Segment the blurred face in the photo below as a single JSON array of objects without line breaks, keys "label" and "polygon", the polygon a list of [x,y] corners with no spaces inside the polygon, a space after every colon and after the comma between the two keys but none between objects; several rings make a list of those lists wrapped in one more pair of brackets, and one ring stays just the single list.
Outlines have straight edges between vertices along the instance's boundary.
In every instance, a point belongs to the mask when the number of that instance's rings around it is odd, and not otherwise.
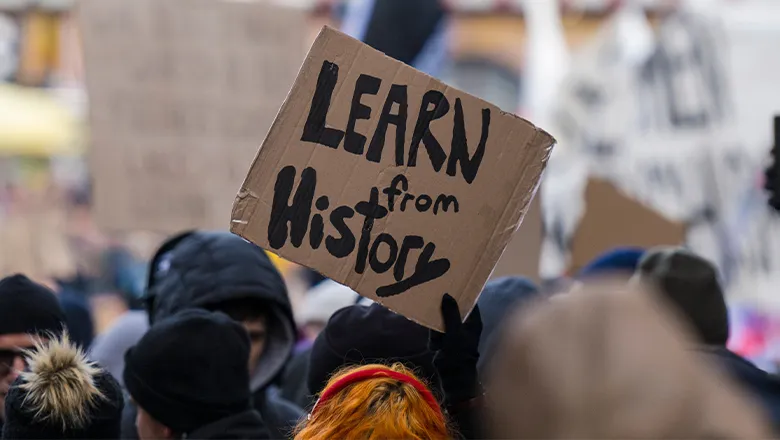
[{"label": "blurred face", "polygon": [[155,419],[139,406],[137,411],[136,426],[140,440],[156,440],[173,439],[173,432]]},{"label": "blurred face", "polygon": [[22,349],[33,347],[35,341],[32,336],[25,334],[9,334],[5,335],[0,335],[0,419],[4,419],[5,398],[11,385],[25,367],[25,365],[22,354]]},{"label": "blurred face", "polygon": [[249,366],[248,364],[250,375],[254,372],[264,351],[267,338],[267,322],[265,318],[255,318],[242,321],[242,324],[248,333],[251,345],[250,349]]}]

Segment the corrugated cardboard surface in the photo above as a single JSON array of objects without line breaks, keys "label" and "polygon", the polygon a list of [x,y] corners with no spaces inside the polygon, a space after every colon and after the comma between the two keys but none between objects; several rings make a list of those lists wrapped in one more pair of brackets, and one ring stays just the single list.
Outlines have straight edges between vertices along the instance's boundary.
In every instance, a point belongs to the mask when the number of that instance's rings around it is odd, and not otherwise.
[{"label": "corrugated cardboard surface", "polygon": [[495,267],[490,279],[506,276],[525,276],[536,283],[540,281],[539,267],[543,236],[543,227],[540,202],[540,194],[537,194],[531,203],[520,227],[515,233]]},{"label": "corrugated cardboard surface", "polygon": [[91,142],[90,161],[94,183],[96,216],[101,226],[111,230],[147,230],[173,232],[188,228],[228,228],[230,206],[255,154],[289,89],[305,55],[304,31],[305,19],[302,12],[261,3],[229,2],[214,0],[84,0],[77,5],[82,30],[90,108]]},{"label": "corrugated cardboard surface", "polygon": [[586,210],[573,239],[572,245],[570,273],[575,273],[600,254],[615,247],[632,246],[647,248],[664,245],[679,245],[685,242],[686,225],[672,221],[619,191],[613,184],[604,180],[590,178],[586,190]]},{"label": "corrugated cardboard surface", "polygon": [[[262,146],[234,206],[232,231],[290,260],[307,265],[406,316],[429,327],[441,329],[440,298],[446,292],[456,297],[464,314],[469,311],[502,252],[525,213],[537,187],[555,139],[531,123],[448,86],[326,26],[318,36],[291,91]],[[404,110],[399,102],[389,106],[387,98],[391,89],[400,92],[405,86],[408,117],[398,125],[405,128],[404,141],[396,145],[397,125],[388,125],[382,155],[373,162],[367,159],[383,110],[395,116]],[[476,156],[482,133],[487,133],[482,162],[472,180],[465,175],[468,160],[452,162],[452,139],[458,131],[456,113],[461,113],[470,161]],[[358,109],[354,130],[367,138],[361,155],[346,150],[360,151],[359,144],[345,145],[350,140],[323,145],[337,130],[348,131],[351,109]],[[410,165],[408,157],[419,114],[427,112],[437,117],[429,125],[427,143],[420,142],[416,163]],[[327,131],[312,131],[307,138],[305,127],[312,107],[325,114]],[[397,196],[391,212],[386,190],[400,174],[408,181],[408,187]],[[446,158],[437,172],[426,145],[432,145],[431,137],[437,139]],[[433,210],[440,195],[456,197],[460,210]],[[298,205],[287,212],[294,221],[279,221],[272,207],[277,196],[277,208],[291,205],[298,196]],[[432,279],[395,291],[395,283],[415,277],[424,272]],[[330,102],[314,96],[326,90],[324,78],[331,78],[337,73]],[[403,265],[403,242],[416,235],[425,245],[410,249]],[[430,103],[422,113],[423,96],[430,91],[440,91],[444,97]],[[316,172],[316,183],[298,192],[304,168],[310,176]],[[320,243],[312,225],[322,219],[324,240]],[[386,214],[371,224],[361,212]],[[380,208],[363,209],[373,192]],[[403,193],[415,195],[402,210]],[[355,94],[356,83],[362,83],[365,94]],[[430,259],[426,261],[420,248],[428,249]],[[380,236],[387,240],[371,251]],[[344,236],[354,236],[351,249]],[[328,196],[328,204],[321,203],[321,196]],[[445,113],[443,105],[445,98],[449,105]],[[483,123],[488,113],[489,125]],[[291,194],[282,196],[284,188]]]}]

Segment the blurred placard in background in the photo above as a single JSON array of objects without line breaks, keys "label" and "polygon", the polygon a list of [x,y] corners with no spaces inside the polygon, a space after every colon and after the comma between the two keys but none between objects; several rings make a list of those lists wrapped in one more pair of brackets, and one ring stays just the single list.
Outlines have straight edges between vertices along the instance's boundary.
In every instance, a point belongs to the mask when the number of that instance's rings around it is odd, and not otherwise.
[{"label": "blurred placard in background", "polygon": [[683,223],[672,221],[650,208],[643,205],[620,191],[615,185],[603,180],[590,178],[587,185],[585,199],[586,209],[571,243],[572,253],[569,272],[574,274],[601,254],[612,249],[624,246],[633,246],[644,248],[666,245],[673,246],[682,245],[685,241],[686,228]]},{"label": "blurred placard in background", "polygon": [[90,100],[91,143],[90,162],[94,185],[94,209],[99,224],[107,230],[145,230],[173,232],[189,228],[228,228],[232,201],[303,60],[305,17],[302,11],[260,3],[226,2],[207,0],[87,0],[79,5],[85,56],[86,82]]}]

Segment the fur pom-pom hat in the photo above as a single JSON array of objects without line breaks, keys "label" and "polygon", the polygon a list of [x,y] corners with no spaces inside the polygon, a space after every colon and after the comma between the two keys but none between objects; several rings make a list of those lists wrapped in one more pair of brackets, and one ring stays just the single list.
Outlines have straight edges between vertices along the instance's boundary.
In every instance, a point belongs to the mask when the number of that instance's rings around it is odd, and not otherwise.
[{"label": "fur pom-pom hat", "polygon": [[25,353],[28,369],[20,374],[9,390],[5,402],[6,418],[2,434],[2,439],[119,439],[122,409],[124,404],[121,388],[114,378],[95,363],[88,360],[83,352],[71,342],[66,333],[60,337],[40,341],[34,348]]}]

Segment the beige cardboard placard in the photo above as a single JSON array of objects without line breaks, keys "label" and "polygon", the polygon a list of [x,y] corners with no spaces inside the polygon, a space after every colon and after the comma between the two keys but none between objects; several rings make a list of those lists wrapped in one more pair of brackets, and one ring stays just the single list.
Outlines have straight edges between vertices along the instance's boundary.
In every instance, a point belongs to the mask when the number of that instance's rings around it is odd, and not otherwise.
[{"label": "beige cardboard placard", "polygon": [[314,43],[294,85],[264,141],[233,208],[231,231],[285,258],[310,267],[405,316],[431,328],[442,329],[440,306],[442,294],[448,293],[457,299],[464,314],[470,311],[485,282],[529,206],[554,143],[552,137],[529,122],[446,85],[335,30],[325,27]]},{"label": "beige cardboard placard", "polygon": [[623,193],[611,183],[602,179],[590,178],[586,188],[586,204],[585,213],[572,240],[570,273],[575,273],[600,254],[615,247],[632,246],[647,248],[664,245],[680,245],[685,242],[686,228],[684,224],[672,221]]},{"label": "beige cardboard placard", "polygon": [[543,238],[543,226],[540,202],[540,194],[536,194],[530,205],[519,228],[515,233],[497,263],[491,275],[491,279],[507,276],[521,276],[526,277],[536,283],[540,283],[540,260]]},{"label": "beige cardboard placard", "polygon": [[190,228],[227,228],[229,220],[227,213],[257,150],[260,140],[265,136],[305,57],[305,17],[303,12],[262,2],[239,2],[212,0],[84,0],[77,4],[85,57],[86,82],[89,95],[91,139],[90,163],[94,184],[95,214],[100,226],[113,231],[147,230],[168,233]]}]

